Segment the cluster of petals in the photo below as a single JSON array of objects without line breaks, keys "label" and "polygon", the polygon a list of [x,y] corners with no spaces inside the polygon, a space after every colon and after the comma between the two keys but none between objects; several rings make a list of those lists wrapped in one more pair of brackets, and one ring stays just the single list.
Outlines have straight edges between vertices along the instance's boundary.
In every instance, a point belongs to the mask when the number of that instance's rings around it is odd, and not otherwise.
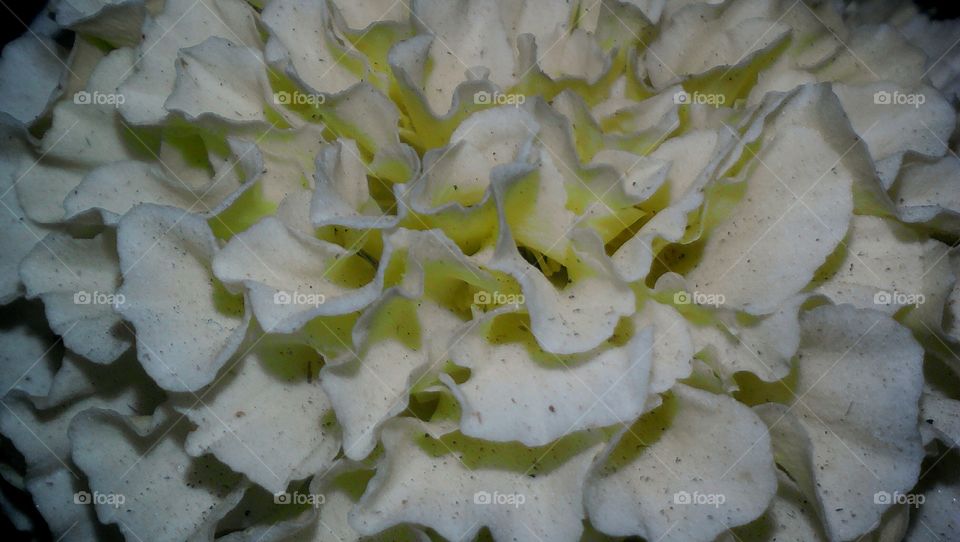
[{"label": "cluster of petals", "polygon": [[960,356],[960,258],[950,244],[960,237],[960,164],[956,118],[960,86],[960,22],[932,20],[912,6],[801,0],[55,0],[0,57],[0,298],[1,432],[17,452],[0,459],[4,483],[30,495],[39,515],[2,496],[0,506],[18,530],[50,533],[56,540],[146,540],[303,541],[481,539],[573,542],[635,536],[651,541],[948,540],[960,533]]}]

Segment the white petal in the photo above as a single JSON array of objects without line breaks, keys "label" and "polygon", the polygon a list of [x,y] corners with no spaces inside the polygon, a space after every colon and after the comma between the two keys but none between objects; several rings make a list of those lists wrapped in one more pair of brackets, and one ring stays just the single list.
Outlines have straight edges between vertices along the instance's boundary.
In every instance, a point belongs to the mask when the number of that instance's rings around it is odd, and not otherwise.
[{"label": "white petal", "polygon": [[371,174],[395,182],[406,182],[418,172],[419,159],[413,149],[400,141],[398,129],[401,116],[399,109],[383,92],[368,83],[363,82],[338,95],[331,98],[328,102],[332,117],[346,137],[356,140],[361,147],[375,156],[370,167]]},{"label": "white petal", "polygon": [[430,212],[446,206],[467,206],[481,204],[485,199],[491,181],[490,174],[495,167],[522,160],[525,156],[526,150],[537,133],[539,127],[531,114],[525,109],[509,106],[502,106],[476,112],[463,120],[451,136],[448,146],[428,151],[424,157],[424,174],[411,185],[409,200],[412,208],[418,212]]},{"label": "white petal", "polygon": [[138,143],[135,136],[131,135],[118,112],[118,104],[125,98],[116,90],[123,78],[134,65],[135,56],[133,50],[124,48],[112,51],[97,62],[84,86],[67,99],[57,103],[53,110],[52,126],[44,134],[41,144],[41,150],[46,158],[57,159],[86,166],[96,166],[119,160],[130,159],[135,156],[134,148]]},{"label": "white petal", "polygon": [[881,24],[854,27],[843,41],[845,45],[831,62],[816,72],[820,81],[838,81],[847,84],[859,84],[883,81],[890,81],[903,85],[914,85],[924,77],[925,56],[923,52],[910,44],[900,32],[891,25]]},{"label": "white petal", "polygon": [[272,58],[269,52],[272,49],[282,53],[284,60],[290,63],[292,74],[313,90],[324,93],[338,93],[358,83],[361,79],[347,68],[346,63],[363,62],[360,57],[341,44],[333,29],[331,16],[326,2],[319,0],[278,0],[269,3],[262,13],[263,23],[270,29],[270,41],[268,45],[268,58]]},{"label": "white petal", "polygon": [[116,293],[120,282],[120,270],[115,237],[111,231],[89,239],[75,239],[65,234],[50,234],[23,259],[20,272],[29,297],[43,299],[48,321],[53,331],[61,336],[66,347],[96,363],[111,363],[131,346],[131,338],[121,322],[113,307],[124,302]]},{"label": "white petal", "polygon": [[860,85],[833,84],[833,87],[854,129],[863,139],[876,165],[878,174],[884,187],[888,189],[895,179],[905,152],[910,151],[933,157],[943,156],[947,150],[947,141],[955,126],[956,120],[950,105],[934,88],[925,85],[905,86],[892,83],[872,83]]},{"label": "white petal", "polygon": [[124,117],[133,124],[158,123],[166,119],[168,114],[163,104],[174,90],[176,78],[175,63],[179,50],[197,45],[211,37],[219,37],[232,41],[236,46],[259,47],[260,38],[255,21],[255,14],[248,4],[240,0],[170,0],[164,3],[163,11],[155,17],[148,17],[143,29],[143,40],[138,51],[138,60],[119,90],[126,100],[120,109]]},{"label": "white petal", "polygon": [[891,197],[897,203],[900,219],[908,223],[927,223],[934,227],[952,232],[960,230],[958,215],[960,215],[960,195],[958,191],[960,175],[960,159],[951,153],[938,160],[931,161],[921,160],[906,160],[899,172],[897,180],[891,188]]},{"label": "white petal", "polygon": [[697,292],[724,295],[727,307],[755,314],[768,314],[803,288],[845,235],[853,208],[853,179],[865,177],[862,151],[838,122],[843,113],[829,88],[819,85],[802,87],[767,126],[758,156],[745,173],[747,188],[742,200],[730,215],[707,239],[702,261],[686,276],[691,286]]},{"label": "white petal", "polygon": [[214,274],[227,285],[234,288],[241,286],[248,290],[253,313],[266,331],[290,333],[300,328],[316,316],[345,314],[362,309],[376,299],[382,287],[382,276],[363,258],[337,245],[291,230],[275,217],[267,217],[247,230],[233,237],[213,261]]},{"label": "white petal", "polygon": [[339,435],[334,422],[330,403],[320,386],[310,380],[321,362],[316,354],[304,348],[264,345],[249,354],[221,378],[198,405],[191,397],[183,398],[191,407],[181,409],[198,428],[187,437],[185,448],[189,455],[198,458],[208,453],[272,493],[284,492],[291,480],[303,479],[330,466],[340,447]]},{"label": "white petal", "polygon": [[[10,306],[13,310],[8,313],[0,326],[0,365],[3,369],[0,373],[0,396],[5,395],[12,390],[20,390],[32,396],[42,396],[47,394],[52,383],[57,364],[54,338],[46,328],[40,306],[21,301]],[[16,317],[11,319],[11,313]]]},{"label": "white petal", "polygon": [[836,264],[836,272],[814,290],[829,297],[835,304],[848,303],[860,308],[872,308],[892,314],[906,306],[913,306],[911,313],[932,328],[940,327],[945,302],[955,278],[947,254],[949,246],[933,239],[928,239],[892,220],[869,216],[853,216],[846,244],[846,257]]},{"label": "white petal", "polygon": [[[153,420],[131,419],[106,410],[90,409],[76,417],[70,427],[73,459],[88,478],[91,490],[104,497],[95,505],[99,519],[106,523],[116,523],[127,538],[147,537],[157,541],[181,541],[191,539],[211,539],[218,520],[237,503],[242,495],[241,478],[211,457],[193,459],[183,451],[182,441],[187,425],[172,423],[170,415],[159,414]],[[112,505],[120,495],[124,501],[119,507]]]},{"label": "white petal", "polygon": [[62,0],[56,7],[56,20],[59,25],[72,29],[82,34],[91,35],[117,45],[135,46],[141,38],[140,31],[147,11],[142,0]]},{"label": "white petal", "polygon": [[[353,339],[356,357],[352,352],[349,359],[324,367],[321,373],[321,383],[331,400],[344,433],[344,454],[349,458],[358,460],[368,456],[377,444],[381,425],[407,408],[409,394],[414,384],[422,379],[424,374],[446,359],[449,344],[454,340],[461,320],[452,312],[428,300],[411,301],[403,298],[394,291],[390,291],[365,311],[354,328]],[[392,334],[382,337],[391,320],[402,321],[417,331],[418,336],[412,345],[408,337]]]},{"label": "white petal", "polygon": [[355,505],[367,483],[367,469],[362,465],[347,461],[343,461],[322,476],[315,477],[310,486],[311,493],[324,496],[324,502],[317,517],[308,527],[289,539],[288,542],[344,542],[349,541],[380,542],[427,542],[431,540],[421,528],[406,524],[397,526],[368,537],[363,537],[350,526],[347,515]]},{"label": "white petal", "polygon": [[224,364],[236,350],[246,331],[250,313],[216,286],[210,267],[218,246],[204,219],[175,208],[144,204],[127,213],[118,225],[118,248],[123,284],[119,291],[125,298],[117,311],[135,327],[138,357],[147,372],[162,388],[174,391],[192,391],[210,383]]},{"label": "white petal", "polygon": [[639,535],[650,540],[711,540],[726,529],[747,523],[763,513],[776,489],[776,480],[769,438],[761,420],[746,407],[726,396],[713,394],[681,385],[673,387],[673,396],[661,409],[646,415],[659,417],[645,424],[643,418],[634,427],[641,436],[628,429],[605,453],[585,491],[585,500],[592,524],[600,531],[615,536]]},{"label": "white petal", "polygon": [[68,57],[63,48],[52,40],[33,32],[29,32],[5,45],[0,60],[0,112],[5,113],[24,124],[31,124],[44,114],[51,103],[59,94],[61,81],[67,69],[65,62]]},{"label": "white petal", "polygon": [[[938,392],[926,392],[922,395],[920,406],[921,432],[928,428],[932,430],[932,434],[949,446],[960,446],[960,401],[949,398]],[[925,435],[925,444],[927,439]]]},{"label": "white petal", "polygon": [[17,173],[20,167],[20,160],[29,154],[24,132],[8,123],[0,120],[0,205],[0,251],[5,255],[0,261],[0,304],[5,304],[20,296],[23,288],[19,276],[20,261],[45,234],[46,230],[27,218],[19,203],[14,185],[18,180]]},{"label": "white petal", "polygon": [[571,245],[571,250],[581,268],[582,277],[571,275],[571,282],[561,289],[556,288],[539,270],[525,261],[518,252],[501,215],[501,236],[498,242],[496,258],[488,265],[493,269],[509,274],[520,283],[525,297],[524,303],[530,315],[532,332],[543,350],[558,354],[569,354],[589,351],[610,337],[620,318],[632,314],[635,309],[635,296],[629,286],[616,275],[603,249],[602,242],[592,231],[580,230]]},{"label": "white petal", "polygon": [[116,225],[124,215],[139,204],[145,203],[175,207],[207,217],[218,214],[232,203],[250,187],[251,183],[238,184],[227,172],[221,171],[206,183],[195,187],[175,172],[160,165],[137,161],[117,161],[92,170],[66,197],[63,204],[67,218],[77,217],[91,211],[98,212],[106,225]]},{"label": "white petal", "polygon": [[288,196],[310,185],[315,172],[315,159],[319,145],[324,141],[322,134],[324,126],[305,122],[302,126],[286,130],[275,128],[255,139],[228,138],[234,160],[244,166],[245,171],[257,174],[249,177],[258,177],[262,195],[271,202],[279,204]]},{"label": "white petal", "polygon": [[261,54],[256,48],[239,46],[224,38],[211,37],[199,44],[179,51],[176,64],[177,77],[173,91],[163,104],[167,110],[183,113],[187,119],[195,122],[202,117],[209,116],[234,122],[267,122],[263,107],[271,95],[265,63]]},{"label": "white petal", "polygon": [[649,394],[662,393],[672,388],[676,381],[690,376],[692,368],[691,363],[695,351],[690,328],[681,314],[671,306],[658,303],[648,299],[633,317],[634,327],[638,331],[648,326],[653,326],[653,339],[651,369],[649,388]]},{"label": "white petal", "polygon": [[[123,365],[114,365],[110,375],[98,375],[96,396],[93,389],[81,390],[75,389],[71,402],[53,409],[46,409],[47,398],[33,397],[17,392],[6,397],[0,415],[0,430],[23,455],[27,465],[26,486],[53,535],[65,540],[83,541],[103,537],[105,529],[97,522],[93,507],[75,501],[80,491],[90,493],[80,472],[71,460],[71,445],[68,435],[69,424],[78,413],[91,408],[107,408],[128,415],[138,410],[151,410],[161,398],[152,382],[136,365],[135,360],[130,359]],[[65,383],[59,373],[50,394],[62,394],[58,387]]]},{"label": "white petal", "polygon": [[20,166],[14,178],[16,195],[27,217],[32,220],[41,223],[54,223],[62,221],[65,217],[63,202],[68,195],[83,179],[83,171],[68,164],[55,162],[37,158],[35,154],[31,153],[21,157]]},{"label": "white petal", "polygon": [[[388,214],[381,210],[376,201],[371,198],[367,176],[369,171],[360,157],[360,153],[355,142],[351,140],[339,140],[333,144],[322,148],[317,158],[318,166],[316,172],[316,188],[311,201],[311,219],[314,226],[340,225],[353,228],[387,229],[397,226],[400,217]],[[399,212],[406,208],[401,206]]]},{"label": "white petal", "polygon": [[825,542],[827,538],[822,533],[815,509],[795,484],[786,474],[778,470],[777,477],[779,483],[777,492],[763,516],[749,524],[732,530],[719,538],[717,542],[732,542],[736,540],[766,541]]},{"label": "white petal", "polygon": [[666,181],[670,188],[670,203],[667,208],[660,211],[613,254],[612,260],[617,273],[625,280],[633,282],[646,276],[655,258],[654,243],[658,238],[673,242],[679,241],[687,230],[688,214],[703,203],[703,188],[723,155],[724,141],[716,132],[709,130],[691,132],[675,138],[669,138],[649,156],[671,164]]},{"label": "white petal", "polygon": [[960,503],[960,491],[955,474],[960,466],[956,450],[948,452],[943,461],[937,464],[926,473],[927,478],[918,489],[916,497],[923,496],[923,502],[916,511],[911,511],[911,525],[904,540],[908,542],[932,542],[949,539],[957,533],[960,528],[960,517],[957,513],[957,508]]},{"label": "white petal", "polygon": [[527,446],[543,446],[573,432],[617,424],[638,417],[645,408],[655,329],[638,329],[628,343],[619,347],[604,345],[592,352],[563,358],[543,352],[528,334],[525,342],[522,335],[500,344],[490,342],[488,335],[494,312],[479,322],[471,322],[450,354],[453,362],[471,369],[470,379],[458,386],[446,375],[440,376],[461,404],[461,430],[465,435],[495,442],[518,441]]},{"label": "white petal", "polygon": [[763,1],[729,3],[719,8],[713,5],[696,3],[674,13],[661,29],[659,38],[651,44],[646,54],[646,67],[655,88],[662,88],[691,75],[698,75],[718,67],[731,69],[750,61],[753,56],[772,47],[789,34],[789,27],[771,18],[772,13],[764,13]]},{"label": "white petal", "polygon": [[[361,534],[370,535],[402,523],[411,523],[431,527],[447,539],[472,539],[483,526],[487,526],[495,540],[527,539],[532,536],[536,539],[556,541],[578,541],[582,530],[583,508],[580,491],[590,461],[599,448],[595,438],[587,434],[574,437],[557,450],[528,449],[514,445],[492,445],[455,434],[452,444],[441,444],[423,435],[431,433],[431,427],[408,418],[392,421],[383,428],[385,455],[378,465],[377,472],[350,518],[351,525]],[[540,465],[557,465],[546,472],[538,472],[534,478],[522,474],[538,457]],[[468,467],[460,462],[458,455],[478,466]],[[460,453],[452,452],[444,445],[463,449]],[[562,452],[563,462],[556,461]],[[428,452],[435,449],[440,455]]]},{"label": "white petal", "polygon": [[778,462],[797,482],[808,498],[817,502],[818,513],[830,538],[847,540],[857,537],[872,529],[892,501],[875,496],[881,493],[906,492],[916,483],[923,454],[917,423],[922,380],[921,367],[923,352],[908,330],[889,317],[877,311],[857,309],[848,305],[824,305],[801,315],[802,333],[797,365],[796,402],[791,408],[770,403],[755,408],[770,426]]},{"label": "white petal", "polygon": [[351,29],[362,30],[373,24],[380,22],[405,22],[409,17],[409,12],[406,4],[393,0],[336,0],[332,2]]},{"label": "white petal", "polygon": [[489,69],[489,80],[502,89],[511,87],[517,78],[514,68],[515,55],[508,33],[501,19],[497,0],[467,0],[459,2],[449,2],[442,0],[414,0],[411,5],[413,15],[412,20],[422,33],[432,35],[433,41],[429,47],[428,62],[432,66],[422,83],[422,88],[431,109],[437,115],[442,115],[450,109],[455,87],[467,79],[465,72],[479,68]]},{"label": "white petal", "polygon": [[774,312],[748,324],[738,322],[735,314],[729,311],[718,313],[717,321],[702,325],[691,325],[690,330],[697,352],[705,352],[710,360],[717,362],[722,376],[730,382],[735,373],[747,370],[765,381],[772,382],[786,377],[790,371],[792,358],[796,354],[800,339],[799,311],[807,296],[801,294],[787,300]]}]

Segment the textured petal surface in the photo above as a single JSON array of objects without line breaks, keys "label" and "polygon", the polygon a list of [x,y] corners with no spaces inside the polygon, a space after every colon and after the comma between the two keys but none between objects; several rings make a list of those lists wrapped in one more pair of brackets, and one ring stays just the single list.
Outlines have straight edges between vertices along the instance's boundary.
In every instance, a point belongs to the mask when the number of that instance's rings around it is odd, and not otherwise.
[{"label": "textured petal surface", "polygon": [[[772,468],[773,459],[768,436],[761,420],[744,406],[727,397],[679,385],[673,388],[673,397],[657,410],[639,420],[605,451],[596,475],[586,486],[585,500],[591,521],[599,531],[618,536],[637,535],[650,539],[675,540],[709,540],[724,530],[751,521],[763,513],[776,489],[776,478]],[[712,444],[707,447],[696,445],[705,439]],[[662,428],[662,423],[670,423],[669,428]],[[654,441],[643,447],[648,438]]]},{"label": "textured petal surface", "polygon": [[239,345],[245,334],[249,316],[241,301],[231,296],[217,284],[211,273],[211,263],[217,251],[217,244],[207,224],[200,218],[175,208],[143,204],[127,214],[118,226],[118,250],[123,283],[118,293],[123,295],[125,301],[117,311],[132,324],[137,334],[137,352],[142,365],[161,387],[173,391],[192,391],[210,383]]},{"label": "textured petal surface", "polygon": [[772,404],[756,407],[770,427],[778,463],[795,479],[808,498],[815,502],[827,533],[831,538],[850,539],[870,531],[892,500],[875,497],[882,493],[904,493],[916,483],[923,454],[917,423],[922,380],[920,369],[922,350],[905,328],[881,312],[843,305],[818,307],[801,316],[802,333],[797,367],[796,402],[791,408]]},{"label": "textured petal surface", "polygon": [[[330,403],[323,391],[312,379],[321,360],[304,347],[262,344],[259,349],[249,354],[218,381],[203,401],[182,410],[198,428],[186,438],[185,449],[189,455],[200,458],[209,453],[234,470],[273,493],[283,492],[291,481],[328,469],[339,449],[340,441],[332,419]],[[195,403],[188,396],[187,403]]]},{"label": "textured petal surface", "polygon": [[115,305],[123,305],[124,299],[116,294],[120,281],[120,268],[116,250],[116,240],[112,232],[89,239],[77,239],[61,234],[50,234],[22,261],[20,270],[29,297],[42,299],[46,309],[47,318],[53,331],[61,336],[65,345],[73,351],[99,364],[112,362],[131,346],[131,337],[121,323],[120,317],[115,311]]},{"label": "textured petal surface", "polygon": [[471,369],[470,379],[458,386],[447,381],[461,405],[461,431],[468,436],[496,442],[518,441],[528,446],[543,446],[573,431],[612,425],[636,418],[644,411],[650,369],[654,329],[639,330],[625,345],[617,347],[603,345],[593,352],[569,357],[552,355],[541,350],[531,335],[521,333],[509,334],[510,324],[495,325],[491,312],[488,322],[470,323],[469,331],[452,350],[452,358],[455,363]]},{"label": "textured petal surface", "polygon": [[47,37],[31,33],[23,36],[5,45],[0,60],[0,111],[25,124],[30,124],[43,115],[60,90],[59,85],[67,68],[65,63],[67,55],[61,46]]},{"label": "textured petal surface", "polygon": [[[95,505],[99,519],[106,523],[116,523],[125,536],[132,538],[147,536],[157,541],[212,537],[216,523],[240,498],[240,477],[212,458],[192,459],[183,449],[184,425],[174,425],[161,414],[155,420],[129,419],[107,410],[91,409],[77,416],[71,424],[70,433],[73,459],[90,481],[91,489],[104,497]],[[121,495],[124,504],[115,505]]]},{"label": "textured petal surface", "polygon": [[838,103],[826,86],[808,86],[797,92],[767,130],[760,151],[745,180],[747,184],[744,200],[707,240],[703,260],[688,276],[688,281],[696,291],[724,295],[727,306],[755,314],[768,314],[812,280],[814,272],[841,241],[846,231],[853,209],[852,190],[853,179],[862,175],[862,157],[850,147],[858,145],[835,119],[840,115]]},{"label": "textured petal surface", "polygon": [[[333,243],[325,242],[291,230],[275,217],[268,217],[232,239],[214,259],[213,268],[217,278],[229,286],[243,286],[248,289],[253,313],[266,331],[290,332],[298,329],[315,316],[344,314],[362,309],[376,299],[382,286],[382,279],[366,260]],[[283,261],[282,267],[274,264]]]},{"label": "textured petal surface", "polygon": [[[431,427],[411,420],[400,419],[387,424],[383,433],[385,456],[359,504],[350,517],[351,525],[362,534],[372,534],[402,522],[429,526],[448,539],[471,538],[485,525],[496,539],[526,538],[531,535],[545,540],[577,541],[582,530],[583,506],[578,488],[582,485],[591,459],[599,447],[589,436],[572,436],[566,445],[546,450],[528,449],[511,445],[512,454],[498,457],[498,447],[460,436],[446,446],[463,446],[463,451],[456,455],[428,435]],[[526,469],[536,469],[541,464],[537,477],[516,477]],[[557,467],[557,458],[566,459]]]},{"label": "textured petal surface", "polygon": [[200,44],[210,37],[217,37],[232,41],[237,46],[260,47],[260,40],[252,9],[242,0],[175,0],[164,3],[163,12],[146,20],[143,29],[143,40],[138,51],[137,63],[118,90],[126,99],[119,109],[128,121],[135,124],[155,123],[165,120],[168,113],[164,108],[164,103],[174,90],[177,74],[175,64],[179,50]]},{"label": "textured petal surface", "polygon": [[[329,396],[344,432],[344,454],[351,459],[361,459],[368,456],[377,444],[381,425],[407,408],[409,394],[414,385],[446,357],[450,343],[454,341],[460,319],[448,310],[427,300],[411,301],[396,293],[388,293],[368,309],[358,321],[354,333],[355,354],[335,365],[325,367],[321,372],[321,384]],[[390,320],[404,321],[404,325],[395,331],[390,329]]]}]

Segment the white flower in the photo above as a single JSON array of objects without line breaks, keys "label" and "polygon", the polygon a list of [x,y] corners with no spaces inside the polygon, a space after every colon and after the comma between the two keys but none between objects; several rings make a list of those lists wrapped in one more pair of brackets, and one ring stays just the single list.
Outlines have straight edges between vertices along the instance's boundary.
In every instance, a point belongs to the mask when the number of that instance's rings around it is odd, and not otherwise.
[{"label": "white flower", "polygon": [[[451,0],[62,1],[4,50],[0,66],[0,201],[8,212],[0,230],[0,299],[5,303],[0,352],[5,368],[0,430],[24,457],[24,468],[4,464],[6,481],[30,493],[54,538],[93,541],[116,529],[129,540],[244,539],[473,539],[485,527],[496,540],[580,541],[582,535],[686,541],[900,537],[911,528],[953,533],[948,498],[957,498],[956,457],[942,450],[958,443],[956,368],[960,339],[956,261],[947,242],[960,235],[960,161],[947,144],[956,132],[957,54],[946,47],[960,35],[956,22],[932,22],[912,8],[879,12],[817,1],[733,0],[723,3]],[[8,506],[17,529],[45,531]]]}]

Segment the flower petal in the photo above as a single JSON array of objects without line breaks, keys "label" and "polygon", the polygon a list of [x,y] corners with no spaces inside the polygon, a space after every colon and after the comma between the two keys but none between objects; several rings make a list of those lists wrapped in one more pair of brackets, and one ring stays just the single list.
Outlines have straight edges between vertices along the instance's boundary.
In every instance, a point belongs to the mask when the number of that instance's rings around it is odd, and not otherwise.
[{"label": "flower petal", "polygon": [[817,503],[817,510],[830,539],[853,539],[871,530],[892,501],[876,497],[882,492],[906,492],[916,483],[923,454],[917,423],[922,382],[921,367],[923,352],[906,328],[879,311],[858,309],[848,305],[824,305],[801,315],[802,333],[797,365],[796,402],[790,407],[773,403],[757,406],[756,410],[770,427],[778,462],[797,482],[808,498]]},{"label": "flower petal", "polygon": [[59,95],[61,82],[65,75],[67,54],[62,47],[51,39],[31,31],[5,45],[0,60],[0,112],[9,115],[24,125],[30,125],[43,115],[51,104]]},{"label": "flower petal", "polygon": [[[193,459],[182,449],[186,426],[174,423],[171,415],[161,410],[153,419],[127,418],[109,410],[90,409],[77,416],[69,426],[73,459],[89,480],[91,490],[104,497],[95,503],[98,518],[105,523],[116,523],[123,534],[131,538],[146,536],[155,541],[181,541],[194,537],[211,539],[217,522],[239,501],[243,491],[243,483],[240,477],[211,457]],[[124,501],[120,506],[113,505],[121,495]]]},{"label": "flower petal", "polygon": [[[462,412],[460,424],[461,432],[468,436],[495,442],[517,441],[527,446],[543,446],[575,431],[612,425],[638,417],[645,408],[652,354],[654,329],[639,330],[625,345],[617,347],[604,345],[591,352],[563,358],[542,351],[528,332],[509,333],[510,326],[494,326],[494,318],[510,318],[489,312],[487,317],[471,323],[462,333],[463,337],[451,352],[452,361],[471,370],[469,380],[457,386],[447,375],[440,375],[460,403]],[[490,343],[492,333],[499,343]]]},{"label": "flower petal", "polygon": [[142,31],[143,37],[135,66],[118,90],[126,98],[120,109],[127,121],[133,124],[154,124],[166,120],[168,113],[163,104],[174,90],[176,79],[175,63],[179,50],[200,44],[210,37],[218,37],[230,40],[237,46],[260,47],[260,36],[255,24],[255,14],[248,4],[240,0],[171,0],[164,3],[163,11],[154,17],[147,17]]},{"label": "flower petal", "polygon": [[340,441],[329,401],[321,388],[310,381],[322,362],[314,351],[304,347],[260,343],[253,352],[249,353],[218,380],[198,405],[192,397],[183,397],[189,408],[179,408],[197,427],[185,440],[186,453],[198,459],[210,453],[229,467],[272,493],[284,492],[291,480],[303,479],[329,468],[340,447]]},{"label": "flower petal", "polygon": [[257,48],[240,46],[224,38],[212,36],[200,44],[179,50],[176,65],[176,79],[173,91],[165,101],[164,106],[168,111],[183,113],[188,120],[195,122],[206,116],[238,123],[267,122],[264,106],[272,95],[262,55]]},{"label": "flower petal", "polygon": [[381,292],[384,277],[363,257],[339,246],[290,229],[278,217],[270,216],[232,238],[213,260],[214,275],[229,287],[248,289],[253,314],[267,332],[289,333],[297,330],[316,316],[345,314],[359,310],[373,302]]},{"label": "flower petal", "polygon": [[65,234],[55,233],[49,235],[26,256],[21,264],[20,272],[30,298],[41,298],[45,306],[47,318],[53,331],[62,337],[64,344],[73,351],[97,363],[111,363],[132,345],[132,340],[114,309],[115,305],[123,304],[124,299],[116,295],[120,280],[120,268],[116,250],[116,239],[111,231],[89,239],[75,239]]},{"label": "flower petal", "polygon": [[[583,434],[569,437],[564,445],[546,449],[531,449],[513,445],[494,445],[454,434],[441,440],[430,438],[431,427],[408,418],[390,421],[383,429],[385,456],[378,464],[377,472],[350,518],[351,525],[361,534],[370,535],[402,523],[421,524],[432,528],[447,539],[472,538],[485,525],[496,540],[524,539],[531,535],[543,540],[579,541],[584,515],[580,491],[590,461],[599,448],[595,435]],[[540,471],[535,477],[520,475],[527,468]],[[450,445],[462,450],[459,454],[450,451]]]},{"label": "flower petal", "polygon": [[119,292],[126,299],[117,311],[135,327],[138,359],[150,376],[163,388],[172,391],[192,391],[209,384],[238,347],[245,334],[250,312],[219,287],[211,273],[211,263],[217,251],[217,243],[205,221],[201,218],[176,208],[145,204],[132,209],[118,224],[117,243],[123,282]]},{"label": "flower petal", "polygon": [[862,170],[866,165],[857,143],[836,119],[843,117],[838,103],[827,86],[802,86],[767,125],[758,157],[745,173],[746,193],[728,218],[708,237],[701,261],[686,277],[696,291],[724,296],[728,307],[758,315],[772,312],[787,299],[800,291],[844,237],[853,209],[853,184],[855,178],[871,178]]},{"label": "flower petal", "polygon": [[751,521],[763,513],[777,488],[768,434],[761,420],[746,407],[726,396],[713,394],[678,384],[660,410],[648,414],[610,445],[598,463],[585,491],[585,501],[591,521],[598,530],[613,536],[638,535],[651,540],[711,540],[725,530]]}]

